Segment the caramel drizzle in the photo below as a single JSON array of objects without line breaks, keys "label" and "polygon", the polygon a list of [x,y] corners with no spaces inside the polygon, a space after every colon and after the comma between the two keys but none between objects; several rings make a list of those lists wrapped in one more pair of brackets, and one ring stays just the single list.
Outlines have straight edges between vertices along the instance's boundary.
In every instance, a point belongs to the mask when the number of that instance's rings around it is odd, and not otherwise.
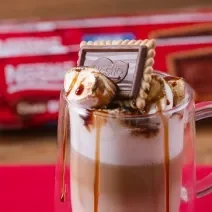
[{"label": "caramel drizzle", "polygon": [[170,162],[169,145],[169,129],[167,116],[166,118],[162,112],[162,109],[160,103],[157,104],[159,114],[161,117],[162,122],[164,130],[164,170],[165,174],[164,178],[165,184],[165,210],[166,212],[170,212],[170,177]]},{"label": "caramel drizzle", "polygon": [[67,115],[67,110],[68,110],[66,106],[65,108],[65,113],[64,118],[65,116],[64,125],[63,135],[62,146],[62,173],[61,180],[62,178],[61,186],[62,184],[61,189],[61,193],[60,200],[61,202],[65,202],[65,168],[66,152],[67,136],[67,121],[66,123]]},{"label": "caramel drizzle", "polygon": [[79,74],[79,72],[77,72],[73,80],[70,85],[68,90],[65,95],[68,96],[72,90],[78,78]]},{"label": "caramel drizzle", "polygon": [[98,212],[99,201],[99,197],[100,175],[100,138],[101,122],[100,118],[97,116],[95,116],[96,124],[96,144],[95,161],[95,166],[94,183],[94,212]]}]

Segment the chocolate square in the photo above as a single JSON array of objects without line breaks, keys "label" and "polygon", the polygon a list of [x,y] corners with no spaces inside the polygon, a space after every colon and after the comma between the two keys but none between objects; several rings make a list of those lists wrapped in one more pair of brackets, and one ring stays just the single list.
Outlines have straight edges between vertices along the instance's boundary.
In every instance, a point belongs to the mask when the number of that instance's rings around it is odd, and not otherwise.
[{"label": "chocolate square", "polygon": [[117,84],[120,90],[119,95],[116,97],[119,99],[132,99],[138,96],[142,80],[144,67],[147,55],[147,47],[143,45],[137,46],[130,45],[124,46],[116,45],[118,46],[112,45],[107,45],[103,46],[85,46],[81,48],[78,66],[88,66],[97,68],[101,72],[110,79]]}]

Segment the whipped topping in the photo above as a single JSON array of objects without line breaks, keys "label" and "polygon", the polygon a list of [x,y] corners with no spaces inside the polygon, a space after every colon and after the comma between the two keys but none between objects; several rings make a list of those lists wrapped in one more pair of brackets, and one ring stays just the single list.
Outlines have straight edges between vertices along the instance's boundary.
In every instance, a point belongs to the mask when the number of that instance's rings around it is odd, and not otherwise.
[{"label": "whipped topping", "polygon": [[93,68],[83,67],[79,67],[77,68],[73,68],[69,71],[66,73],[64,83],[64,88],[68,101],[73,102],[74,102],[81,105],[86,108],[97,108],[99,107],[108,105],[110,103],[116,92],[116,88],[115,84],[97,70],[97,69]]},{"label": "whipped topping", "polygon": [[[164,162],[164,128],[161,119],[157,117],[158,131],[152,136],[147,138],[144,134],[136,135],[132,134],[132,128],[124,126],[117,121],[111,118],[107,118],[107,122],[101,127],[100,138],[100,162],[105,164],[118,165],[146,165],[154,163],[155,164],[159,164]],[[97,128],[95,127],[92,128],[88,131],[82,118],[83,112],[77,111],[70,106],[70,122],[75,124],[72,124],[71,133],[71,143],[73,150],[91,160],[95,161],[96,143],[96,138]],[[171,159],[177,156],[182,152],[183,148],[184,124],[184,120],[177,115],[176,115],[169,118],[168,122],[169,132],[169,147],[170,159]],[[93,124],[95,125],[95,119]]]},{"label": "whipped topping", "polygon": [[[171,109],[182,102],[185,97],[185,83],[182,78],[168,76],[162,77],[156,74],[151,74],[151,82],[149,85],[149,91],[145,93],[141,91],[140,94],[145,102],[145,107],[142,111],[138,109],[131,107],[130,101],[119,101],[118,103],[114,100],[118,90],[115,84],[110,79],[105,76],[95,68],[87,67],[76,67],[78,68],[73,68],[66,73],[64,83],[64,88],[68,101],[77,103],[81,105],[85,108],[92,109],[98,109],[103,108],[107,111],[114,114],[121,108],[129,109],[133,109],[134,112],[139,111],[140,113],[151,114],[155,113],[159,111],[166,111]],[[112,110],[107,106],[115,103],[116,107]]]},{"label": "whipped topping", "polygon": [[185,84],[183,80],[179,78],[175,77],[162,77],[158,75],[154,74],[153,73],[152,78],[150,85],[150,88],[148,94],[146,94],[146,100],[145,105],[144,112],[148,114],[152,114],[157,112],[160,111],[166,111],[171,109],[182,102],[185,97]]},{"label": "whipped topping", "polygon": [[[147,39],[143,40],[124,40],[85,42],[86,41],[81,42],[79,54],[78,64],[86,64],[86,67],[82,67],[72,68],[65,76],[64,88],[68,100],[79,104],[88,109],[111,109],[111,105],[113,105],[112,109],[122,108],[140,112],[140,114],[152,114],[161,111],[169,110],[182,102],[185,97],[185,84],[182,79],[170,76],[160,76],[153,72],[154,58],[156,53],[155,48],[156,44],[154,39]],[[121,54],[112,61],[111,56],[108,60],[108,48],[107,50],[108,45],[111,49],[115,48],[122,49],[123,47],[128,49],[135,48],[145,48],[147,55],[139,54],[144,58],[139,58],[143,64],[143,68],[139,67],[136,71],[140,71],[139,80],[134,80],[135,76],[132,69],[126,81],[122,80],[117,82],[111,80],[115,77],[113,67],[118,61],[123,59],[125,63],[129,65],[130,58],[126,62],[124,59],[127,56]],[[100,51],[101,55],[100,60],[102,61],[106,59],[110,62],[106,64],[102,63],[99,63],[100,68],[93,68],[96,66],[83,60],[86,53],[91,51],[92,54]],[[121,73],[126,71],[120,67],[115,68]],[[120,83],[126,86],[124,87],[120,88]],[[132,86],[130,83],[133,83],[133,90],[130,90]],[[105,72],[99,71],[101,67]],[[122,97],[120,94],[121,92],[125,94]],[[128,99],[126,96],[130,92]],[[88,64],[93,67],[87,67]],[[118,53],[111,52],[117,55]]]},{"label": "whipped topping", "polygon": [[167,78],[167,81],[172,90],[173,94],[174,104],[175,106],[179,104],[184,100],[185,96],[185,84],[184,80],[180,78],[173,77],[171,78]]},{"label": "whipped topping", "polygon": [[147,114],[157,113],[155,112],[168,110],[172,108],[173,108],[173,103],[174,99],[173,98],[174,96],[172,91],[169,85],[164,79],[159,77],[155,75],[153,75],[153,79],[151,83],[150,92],[149,90],[149,95],[147,98],[147,104],[149,108],[147,112],[149,113]]}]

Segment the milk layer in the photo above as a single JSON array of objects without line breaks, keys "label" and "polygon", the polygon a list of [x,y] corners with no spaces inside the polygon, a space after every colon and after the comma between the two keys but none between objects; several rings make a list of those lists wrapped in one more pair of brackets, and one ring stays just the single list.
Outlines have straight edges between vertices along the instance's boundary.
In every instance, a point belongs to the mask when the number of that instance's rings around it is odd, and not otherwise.
[{"label": "milk layer", "polygon": [[[123,125],[118,121],[112,118],[107,118],[107,120],[100,129],[100,162],[102,163],[114,165],[123,165],[127,166],[133,165],[156,164],[164,162],[164,126],[161,120],[161,116],[157,116],[157,123],[159,123],[158,132],[151,136],[147,137],[141,134],[139,135],[132,135],[131,129]],[[83,115],[83,111],[80,112],[70,107],[69,110],[70,114],[71,134],[71,148],[78,153],[88,158],[88,159],[95,160],[96,148],[96,141],[97,128],[95,127],[91,128],[89,131],[84,124],[84,120],[80,117]],[[183,118],[178,115],[174,115],[168,119],[169,143],[169,153],[170,159],[175,157],[181,152],[183,148],[184,126],[184,122]]]}]

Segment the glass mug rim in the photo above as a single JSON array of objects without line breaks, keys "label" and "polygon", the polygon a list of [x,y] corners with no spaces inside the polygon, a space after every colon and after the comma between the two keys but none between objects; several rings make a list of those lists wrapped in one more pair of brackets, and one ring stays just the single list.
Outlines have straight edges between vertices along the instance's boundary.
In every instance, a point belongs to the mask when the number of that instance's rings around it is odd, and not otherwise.
[{"label": "glass mug rim", "polygon": [[[183,101],[184,102],[182,102],[176,106],[168,110],[162,111],[162,113],[167,115],[170,114],[179,113],[177,112],[181,111],[186,108],[188,104],[192,101],[193,101],[194,95],[194,91],[186,81],[182,78],[183,79],[185,84],[185,88],[187,92],[187,95]],[[101,111],[95,111],[95,115],[101,117],[108,117],[118,119],[116,118],[124,119],[128,119],[137,118],[141,119],[144,118],[144,119],[148,118],[152,118],[158,115],[158,112],[157,112],[150,114],[135,114],[137,115],[131,114],[122,114],[121,116],[108,113]],[[73,108],[81,109],[83,110],[92,111],[91,109],[84,107],[81,105],[75,103],[68,100],[64,93],[64,88],[63,90],[63,97],[66,101],[67,104],[73,106]],[[169,76],[171,77],[174,76],[164,72],[154,70],[154,72],[152,73],[162,76]]]}]

